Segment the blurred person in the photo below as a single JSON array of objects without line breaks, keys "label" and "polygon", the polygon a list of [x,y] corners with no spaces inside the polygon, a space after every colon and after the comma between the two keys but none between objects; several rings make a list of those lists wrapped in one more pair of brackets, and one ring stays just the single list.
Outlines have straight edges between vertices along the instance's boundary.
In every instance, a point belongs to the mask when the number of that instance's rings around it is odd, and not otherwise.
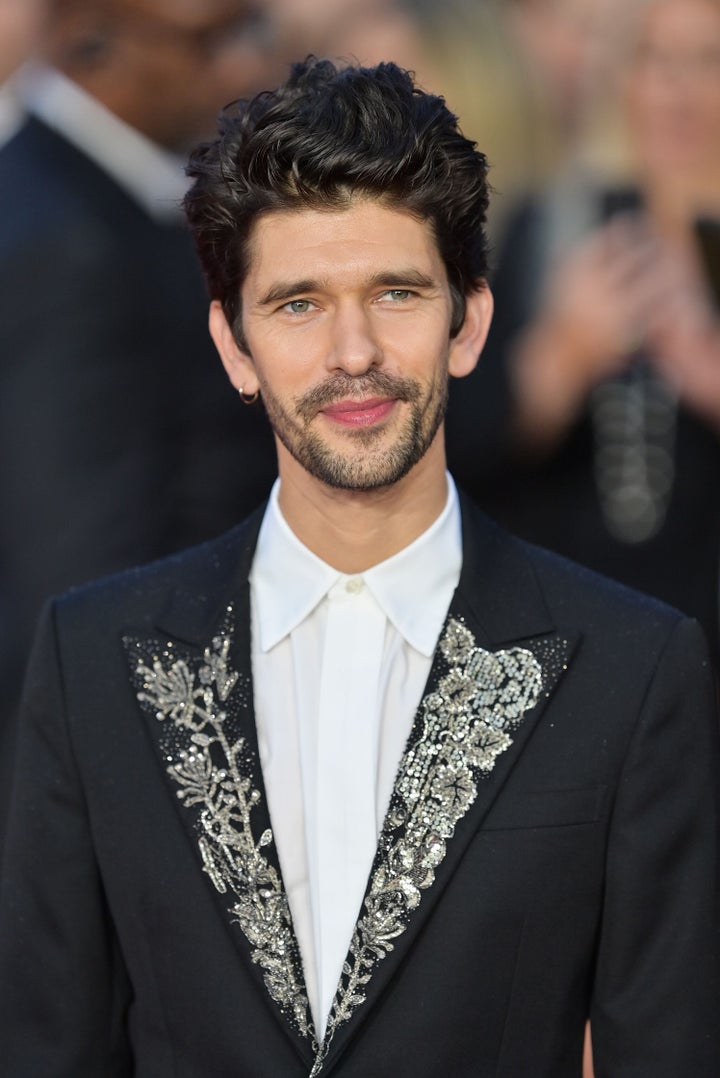
[{"label": "blurred person", "polygon": [[459,54],[475,48],[475,106],[469,93],[462,101],[463,123],[474,122],[474,113],[485,114],[483,129],[473,125],[474,132],[497,127],[498,154],[494,161],[493,184],[499,192],[493,236],[498,244],[516,203],[530,191],[545,191],[551,182],[564,219],[572,221],[579,211],[576,187],[584,188],[587,176],[613,168],[619,151],[613,113],[607,107],[607,84],[614,48],[620,34],[614,12],[622,10],[623,0],[488,0],[481,4],[471,5],[477,30],[466,34],[465,49],[460,45]]},{"label": "blurred person", "polygon": [[491,245],[495,243],[504,219],[516,196],[524,192],[530,179],[537,181],[557,159],[553,120],[524,69],[522,54],[508,29],[505,0],[484,0],[480,3],[463,0],[448,0],[442,6],[430,0],[412,0],[404,6],[412,13],[423,52],[423,63],[417,74],[425,87],[443,95],[460,119],[464,134],[481,144],[490,161],[494,197],[490,209],[488,232]]},{"label": "blurred person", "polygon": [[352,58],[362,63],[376,63],[389,59],[421,72],[425,65],[425,57],[415,18],[406,5],[396,0],[267,0],[287,51],[292,50],[294,55],[309,53],[340,58]]},{"label": "blurred person", "polygon": [[584,132],[588,115],[608,67],[607,37],[610,31],[609,13],[620,6],[621,0],[502,0],[498,8],[522,59],[527,78],[553,118],[558,137],[555,147],[572,145]]},{"label": "blurred person", "polygon": [[514,194],[522,190],[530,174],[538,175],[538,159],[549,160],[555,152],[548,144],[545,115],[536,105],[537,94],[524,77],[503,16],[504,2],[485,0],[480,4],[463,0],[447,0],[441,5],[425,0],[268,0],[286,52],[290,49],[373,64],[388,58],[412,70],[423,89],[442,94],[461,119],[464,134],[482,144],[492,165],[494,197],[488,224],[491,241]]},{"label": "blurred person", "polygon": [[599,1075],[717,1078],[719,1062],[717,925],[718,733],[711,671],[700,629],[676,611],[507,535],[458,491],[446,469],[443,430],[448,380],[468,377],[483,346],[494,304],[486,280],[487,163],[440,98],[421,92],[397,65],[343,68],[310,58],[277,90],[224,112],[218,138],[192,154],[186,208],[209,284],[211,333],[233,386],[245,396],[262,395],[275,439],[280,475],[267,504],[217,540],[53,601],[43,618],[25,696],[15,795],[0,898],[0,1042],[8,1078],[228,1078],[438,1078],[579,1078],[588,1014]]},{"label": "blurred person", "polygon": [[[494,277],[496,322],[474,390],[454,403],[450,421],[450,456],[465,483],[519,533],[666,600],[701,619],[718,657],[717,572],[720,525],[720,325],[697,239],[698,218],[720,218],[720,4],[715,0],[649,0],[626,7],[620,84],[633,172],[622,186],[576,192],[585,208],[586,236],[576,235],[582,214],[569,224],[561,202],[536,198],[523,205],[509,228]],[[479,445],[472,430],[483,407],[495,411],[495,439]]]},{"label": "blurred person", "polygon": [[187,185],[180,153],[212,129],[217,110],[236,94],[256,88],[262,72],[271,77],[274,62],[257,9],[243,0],[52,0],[37,65],[21,85],[29,118],[0,154],[0,426],[0,732],[9,722],[33,625],[44,599],[53,592],[217,534],[265,495],[275,474],[272,445],[258,413],[242,408],[213,363],[207,341],[205,290],[179,206]]},{"label": "blurred person", "polygon": [[29,57],[39,36],[47,0],[0,0],[0,147],[14,134],[22,122],[23,111],[11,78],[24,61]]}]

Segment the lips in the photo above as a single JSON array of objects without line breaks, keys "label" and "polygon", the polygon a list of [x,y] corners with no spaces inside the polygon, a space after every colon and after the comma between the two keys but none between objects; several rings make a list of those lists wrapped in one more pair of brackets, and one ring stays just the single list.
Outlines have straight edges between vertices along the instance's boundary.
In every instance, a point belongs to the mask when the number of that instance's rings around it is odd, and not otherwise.
[{"label": "lips", "polygon": [[352,427],[368,427],[380,422],[387,417],[394,408],[397,402],[396,398],[372,398],[364,401],[347,400],[337,401],[327,405],[321,410],[325,417],[337,423]]}]

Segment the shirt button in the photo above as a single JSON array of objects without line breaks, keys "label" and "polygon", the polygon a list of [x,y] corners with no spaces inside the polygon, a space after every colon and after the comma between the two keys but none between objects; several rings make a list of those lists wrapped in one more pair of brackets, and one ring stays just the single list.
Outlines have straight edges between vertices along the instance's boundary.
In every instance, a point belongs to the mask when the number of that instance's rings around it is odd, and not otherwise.
[{"label": "shirt button", "polygon": [[359,594],[363,589],[364,584],[362,579],[358,577],[354,577],[347,581],[345,587],[347,592],[354,595]]}]

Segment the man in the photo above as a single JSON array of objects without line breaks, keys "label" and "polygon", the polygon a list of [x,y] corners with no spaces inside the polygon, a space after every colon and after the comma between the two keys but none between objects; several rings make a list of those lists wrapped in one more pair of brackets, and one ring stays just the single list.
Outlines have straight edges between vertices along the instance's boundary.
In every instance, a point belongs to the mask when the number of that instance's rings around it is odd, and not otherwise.
[{"label": "man", "polygon": [[246,402],[261,394],[276,438],[280,475],[267,507],[219,540],[153,566],[72,593],[50,606],[28,679],[0,916],[0,1044],[11,1078],[296,1076],[562,1078],[580,1075],[584,1025],[592,1021],[597,1075],[665,1078],[717,1076],[717,743],[711,681],[698,629],[681,615],[504,535],[457,493],[444,468],[443,421],[448,379],[471,371],[488,329],[493,302],[485,283],[486,164],[439,98],[423,93],[395,65],[339,70],[325,60],[296,65],[286,86],[226,112],[218,139],[193,154],[187,209],[212,292],[211,330],[231,380]]},{"label": "man", "polygon": [[[275,473],[273,445],[259,418],[242,426],[235,422],[238,406],[210,354],[203,283],[178,205],[187,187],[183,167],[188,148],[213,131],[216,111],[240,91],[253,92],[262,86],[274,61],[258,29],[257,7],[244,0],[53,0],[48,9],[39,63],[24,81],[24,102],[31,116],[0,154],[0,199],[5,209],[0,232],[0,729],[4,725],[20,688],[22,667],[41,605],[51,593],[219,534],[266,497]],[[250,467],[233,467],[242,453],[252,460]]]}]

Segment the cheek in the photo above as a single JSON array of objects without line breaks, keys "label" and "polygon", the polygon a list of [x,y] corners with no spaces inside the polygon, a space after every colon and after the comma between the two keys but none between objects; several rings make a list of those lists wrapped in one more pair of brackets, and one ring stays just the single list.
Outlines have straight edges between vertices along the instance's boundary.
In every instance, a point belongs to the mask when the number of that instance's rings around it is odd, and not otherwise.
[{"label": "cheek", "polygon": [[287,405],[300,397],[322,379],[322,372],[318,372],[314,365],[306,363],[301,354],[302,348],[298,345],[297,354],[289,359],[274,356],[271,363],[255,362],[255,369],[261,388],[266,396],[269,392],[278,402]]},{"label": "cheek", "polygon": [[381,335],[382,350],[387,361],[409,374],[415,371],[418,377],[432,377],[436,368],[441,367],[448,353],[450,340],[449,333],[449,326],[441,325],[429,320],[416,319],[411,316],[406,318],[399,319]]},{"label": "cheek", "polygon": [[260,326],[246,325],[246,336],[248,348],[258,375],[262,380],[282,391],[283,386],[290,387],[307,379],[317,364],[320,351],[316,335],[298,329],[288,332],[279,330],[271,326]]}]

